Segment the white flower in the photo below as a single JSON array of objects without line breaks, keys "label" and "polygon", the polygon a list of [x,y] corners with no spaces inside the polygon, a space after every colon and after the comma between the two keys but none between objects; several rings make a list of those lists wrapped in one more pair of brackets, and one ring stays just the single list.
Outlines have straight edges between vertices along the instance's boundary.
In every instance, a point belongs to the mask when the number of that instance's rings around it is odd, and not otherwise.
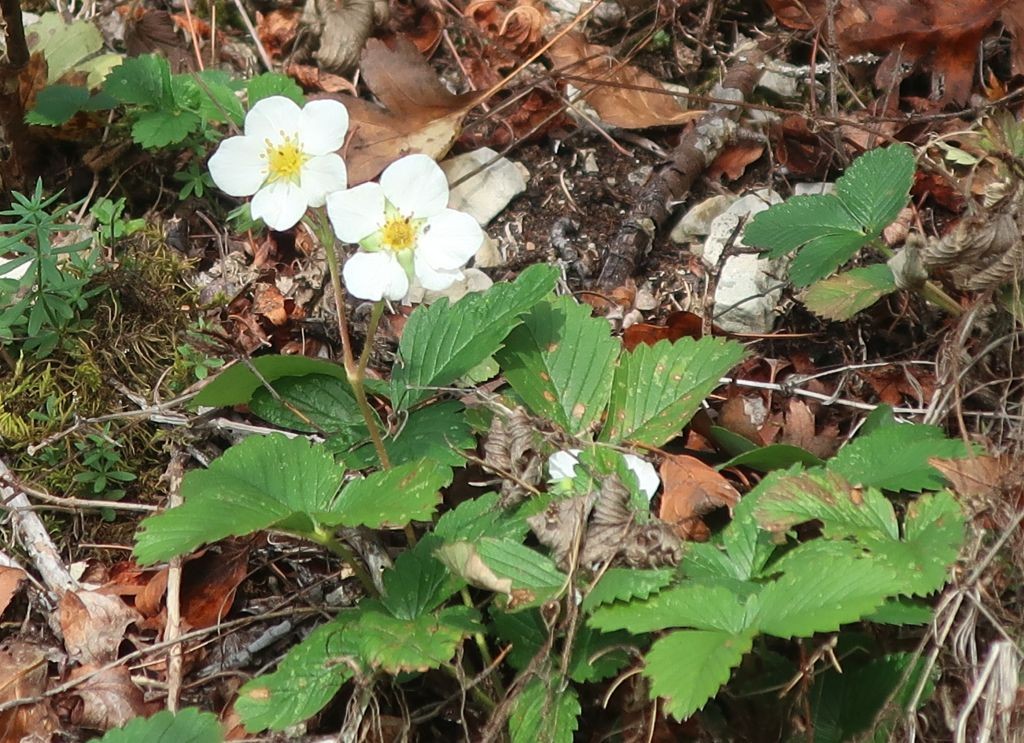
[{"label": "white flower", "polygon": [[[628,453],[622,455],[626,462],[627,466],[636,476],[641,491],[651,500],[661,484],[660,478],[652,464],[637,456]],[[578,457],[582,450],[578,449],[558,451],[550,456],[548,462],[548,467],[552,482],[573,478],[575,474],[575,468],[579,461]]]},{"label": "white flower", "polygon": [[327,194],[347,187],[347,172],[343,159],[335,152],[343,145],[348,126],[348,112],[342,103],[331,100],[311,101],[301,108],[284,96],[272,96],[259,101],[246,113],[243,136],[231,137],[222,142],[209,161],[210,174],[218,187],[231,196],[252,196],[251,211],[253,218],[260,218],[273,230],[285,230],[295,225],[310,207],[323,206]]},{"label": "white flower", "polygon": [[338,239],[360,245],[362,249],[345,262],[343,273],[347,289],[358,298],[377,301],[383,298],[398,300],[406,296],[414,275],[427,290],[444,290],[462,277],[461,269],[482,245],[483,232],[474,218],[468,214],[447,208],[449,189],[445,173],[428,155],[414,154],[397,160],[384,170],[378,183],[365,183],[347,190],[330,194],[327,199],[327,210]]}]

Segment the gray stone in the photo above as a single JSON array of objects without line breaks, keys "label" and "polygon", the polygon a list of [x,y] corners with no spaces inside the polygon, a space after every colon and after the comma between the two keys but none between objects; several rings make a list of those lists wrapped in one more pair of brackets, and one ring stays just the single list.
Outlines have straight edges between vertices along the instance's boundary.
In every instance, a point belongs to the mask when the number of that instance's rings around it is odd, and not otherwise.
[{"label": "gray stone", "polygon": [[670,234],[670,238],[677,243],[685,243],[695,236],[704,236],[709,234],[712,222],[735,202],[737,197],[731,194],[726,195],[722,194],[711,197],[696,204],[685,213],[673,228]]}]

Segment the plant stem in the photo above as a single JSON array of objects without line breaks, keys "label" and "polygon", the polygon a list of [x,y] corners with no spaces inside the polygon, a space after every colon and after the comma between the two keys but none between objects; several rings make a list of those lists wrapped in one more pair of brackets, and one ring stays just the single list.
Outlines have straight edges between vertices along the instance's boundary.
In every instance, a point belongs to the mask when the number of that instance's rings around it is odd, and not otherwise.
[{"label": "plant stem", "polygon": [[[955,316],[962,316],[963,308],[940,287],[936,284],[929,280],[925,280],[916,290],[925,300],[931,302]],[[873,241],[872,246],[889,260],[896,254],[891,248],[879,239]]]},{"label": "plant stem", "polygon": [[372,344],[373,337],[384,306],[381,301],[375,304],[362,355],[357,365],[353,354],[347,321],[344,291],[342,285],[335,238],[328,221],[323,213],[317,212],[312,224],[317,236],[324,248],[327,259],[336,306],[338,319],[338,327],[342,345],[344,367],[356,401],[367,427],[382,468],[387,469],[391,466],[373,410],[368,401],[363,381],[368,351]]},{"label": "plant stem", "polygon": [[331,533],[317,529],[316,533],[311,536],[312,540],[325,547],[339,557],[352,569],[354,574],[366,592],[368,596],[379,596],[378,591],[369,573],[361,562],[344,542],[338,540]]}]

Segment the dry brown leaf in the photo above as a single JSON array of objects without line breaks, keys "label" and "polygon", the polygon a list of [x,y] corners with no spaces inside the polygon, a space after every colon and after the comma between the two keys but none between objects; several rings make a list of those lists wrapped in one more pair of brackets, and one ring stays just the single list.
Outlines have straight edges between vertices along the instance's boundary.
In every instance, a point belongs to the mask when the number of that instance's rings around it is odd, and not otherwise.
[{"label": "dry brown leaf", "polygon": [[27,577],[25,572],[19,568],[0,566],[0,616],[2,616],[10,602],[16,594],[23,580]]},{"label": "dry brown leaf", "polygon": [[462,122],[467,114],[480,100],[480,94],[474,93],[457,96],[447,90],[427,62],[409,41],[399,38],[393,51],[377,39],[369,39],[363,51],[360,68],[367,84],[383,106],[348,96],[333,96],[345,104],[349,112],[351,137],[344,152],[351,186],[375,178],[388,164],[407,154],[422,153],[439,160],[448,152],[461,130]]},{"label": "dry brown leaf", "polygon": [[[74,724],[91,729],[104,731],[121,727],[131,720],[148,712],[142,690],[131,679],[129,670],[124,664],[110,668],[103,668],[79,685],[67,696],[66,701],[70,706],[69,717]],[[85,665],[73,670],[69,676],[71,680],[94,673],[99,669],[92,665]]]},{"label": "dry brown leaf", "polygon": [[712,163],[708,170],[708,178],[714,181],[721,181],[723,175],[729,181],[734,181],[742,177],[747,166],[757,161],[764,152],[766,146],[762,143],[745,140],[728,145]]},{"label": "dry brown leaf", "polygon": [[188,561],[184,567],[181,593],[182,617],[192,629],[199,629],[214,626],[221,621],[233,605],[237,588],[247,576],[249,549],[249,543],[238,541],[222,543],[220,551],[209,550],[195,559]]},{"label": "dry brown leaf", "polygon": [[58,609],[60,622],[67,652],[74,659],[83,663],[104,664],[114,659],[128,625],[141,621],[141,615],[122,601],[119,597],[90,591],[68,591],[61,599]]},{"label": "dry brown leaf", "polygon": [[676,532],[681,538],[693,540],[707,537],[708,531],[701,517],[711,511],[724,506],[731,509],[739,500],[740,494],[721,474],[696,458],[684,455],[668,455],[663,462],[660,469],[664,490],[658,517],[675,527]]},{"label": "dry brown leaf", "polygon": [[[9,637],[0,647],[0,704],[41,695],[46,690],[48,673],[47,653],[40,645]],[[15,707],[0,713],[0,741],[49,741],[58,726],[58,719],[47,701]]]},{"label": "dry brown leaf", "polygon": [[961,459],[951,459],[929,458],[929,463],[938,470],[951,484],[954,491],[966,499],[970,499],[989,496],[1001,487],[1005,476],[1011,471],[1012,460],[1007,456],[996,457],[992,456],[975,456]]},{"label": "dry brown leaf", "polygon": [[704,111],[685,110],[674,95],[657,92],[665,89],[655,77],[632,65],[620,63],[613,58],[608,47],[590,44],[581,33],[571,32],[557,40],[547,53],[556,69],[555,73],[570,80],[577,88],[586,91],[583,98],[607,124],[627,129],[633,129],[681,124],[698,118]]},{"label": "dry brown leaf", "polygon": [[300,12],[294,8],[277,8],[265,14],[257,12],[257,22],[256,27],[257,35],[268,55],[273,60],[279,60],[292,45],[297,35]]}]

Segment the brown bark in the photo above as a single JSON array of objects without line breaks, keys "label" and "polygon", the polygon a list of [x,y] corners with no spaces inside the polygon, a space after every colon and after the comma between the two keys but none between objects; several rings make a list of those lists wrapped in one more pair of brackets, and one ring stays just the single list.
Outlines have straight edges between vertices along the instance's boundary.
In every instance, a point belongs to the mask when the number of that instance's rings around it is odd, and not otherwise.
[{"label": "brown bark", "polygon": [[604,293],[621,286],[635,274],[638,265],[650,250],[657,236],[662,233],[671,215],[673,204],[682,201],[700,174],[708,167],[734,135],[744,99],[750,95],[762,75],[764,52],[756,46],[746,53],[738,55],[736,62],[709,97],[721,102],[711,104],[706,112],[685,133],[672,154],[672,161],[652,173],[640,193],[636,204],[621,225],[615,238],[609,246],[602,271],[598,279],[597,288]]},{"label": "brown bark", "polygon": [[25,36],[21,10],[18,0],[0,0],[0,5],[6,29],[6,56],[0,63],[0,202],[8,202],[12,190],[26,191],[31,174],[32,146],[24,119],[25,113],[19,91],[19,75],[29,62],[29,52]]}]

